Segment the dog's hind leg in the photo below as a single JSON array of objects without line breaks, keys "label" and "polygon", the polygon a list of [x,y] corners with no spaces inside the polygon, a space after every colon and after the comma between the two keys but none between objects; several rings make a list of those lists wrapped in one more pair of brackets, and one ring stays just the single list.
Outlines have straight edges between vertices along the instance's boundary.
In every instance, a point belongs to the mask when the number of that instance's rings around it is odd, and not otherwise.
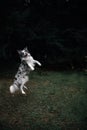
[{"label": "dog's hind leg", "polygon": [[22,93],[22,94],[26,94],[23,89],[24,85],[23,83],[20,87],[20,89]]},{"label": "dog's hind leg", "polygon": [[29,89],[25,86],[24,84],[24,88],[27,89]]},{"label": "dog's hind leg", "polygon": [[26,89],[30,88],[29,89],[31,93],[32,92],[31,87],[28,87],[28,88],[24,85],[23,87]]}]

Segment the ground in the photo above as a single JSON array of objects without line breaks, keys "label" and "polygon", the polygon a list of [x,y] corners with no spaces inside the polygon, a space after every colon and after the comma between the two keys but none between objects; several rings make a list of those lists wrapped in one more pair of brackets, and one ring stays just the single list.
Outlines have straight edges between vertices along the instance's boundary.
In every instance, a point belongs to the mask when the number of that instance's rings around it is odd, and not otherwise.
[{"label": "ground", "polygon": [[86,130],[87,128],[87,80],[87,76],[86,72],[69,72],[49,71],[37,70],[39,71],[32,72],[30,75],[30,80],[26,85],[26,86],[31,87],[31,92],[30,89],[26,90],[26,96],[21,94],[22,93],[17,93],[13,96],[11,95],[9,91],[9,87],[12,83],[13,79],[15,73],[11,72],[7,72],[3,73],[0,74],[0,126],[1,130]]}]

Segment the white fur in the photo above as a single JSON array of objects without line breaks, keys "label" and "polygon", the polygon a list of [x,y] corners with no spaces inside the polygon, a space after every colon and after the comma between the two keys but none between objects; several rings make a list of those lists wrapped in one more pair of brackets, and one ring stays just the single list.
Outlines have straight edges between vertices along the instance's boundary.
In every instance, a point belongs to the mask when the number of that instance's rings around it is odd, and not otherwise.
[{"label": "white fur", "polygon": [[41,66],[41,63],[38,61],[33,59],[33,57],[29,54],[30,55],[25,58],[22,58],[22,62],[24,60],[25,62],[26,60],[26,62],[30,68],[32,70],[36,69],[34,67],[36,63],[40,66]]},{"label": "white fur", "polygon": [[20,89],[14,84],[10,86],[10,93],[13,94]]},{"label": "white fur", "polygon": [[[15,76],[16,80],[15,79],[13,85],[10,86],[10,93],[13,94],[17,91],[19,91],[20,90],[22,94],[26,94],[23,89],[23,88],[27,89],[27,86],[26,88],[25,83],[29,81],[29,77],[28,76],[29,72],[34,70],[35,68],[35,64],[39,64],[37,65],[41,66],[41,63],[38,61],[33,59],[33,58],[28,51],[27,48],[24,49],[20,51],[18,51],[19,54],[22,53],[26,56],[22,57],[21,58],[21,64],[17,73]],[[23,62],[25,62],[25,64],[29,66],[28,67],[27,69],[25,68],[23,67],[25,66],[22,67]],[[22,72],[21,73],[18,77],[18,72]]]}]

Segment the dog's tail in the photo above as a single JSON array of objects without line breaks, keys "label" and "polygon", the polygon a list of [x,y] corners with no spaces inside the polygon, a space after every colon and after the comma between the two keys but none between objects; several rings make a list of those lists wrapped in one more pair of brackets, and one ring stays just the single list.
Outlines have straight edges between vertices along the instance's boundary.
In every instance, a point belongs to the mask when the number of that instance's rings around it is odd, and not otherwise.
[{"label": "dog's tail", "polygon": [[10,93],[13,94],[19,89],[16,85],[11,85],[9,89],[10,89]]}]

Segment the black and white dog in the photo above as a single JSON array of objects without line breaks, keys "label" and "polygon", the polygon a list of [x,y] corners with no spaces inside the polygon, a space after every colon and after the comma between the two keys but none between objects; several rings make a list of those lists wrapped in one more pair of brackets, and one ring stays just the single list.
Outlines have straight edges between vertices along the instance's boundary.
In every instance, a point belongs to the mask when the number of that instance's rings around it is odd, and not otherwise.
[{"label": "black and white dog", "polygon": [[13,83],[10,87],[10,93],[14,94],[14,93],[19,90],[23,93],[21,94],[26,94],[24,90],[22,89],[24,88],[28,89],[27,88],[25,85],[26,82],[29,81],[29,77],[28,76],[30,71],[32,71],[36,68],[35,67],[36,62],[40,67],[41,65],[42,64],[38,61],[33,59],[33,58],[29,52],[27,48],[28,47],[24,48],[23,50],[19,50],[18,52],[20,56],[21,59],[21,63],[18,69],[18,71],[15,76],[14,82]]}]

